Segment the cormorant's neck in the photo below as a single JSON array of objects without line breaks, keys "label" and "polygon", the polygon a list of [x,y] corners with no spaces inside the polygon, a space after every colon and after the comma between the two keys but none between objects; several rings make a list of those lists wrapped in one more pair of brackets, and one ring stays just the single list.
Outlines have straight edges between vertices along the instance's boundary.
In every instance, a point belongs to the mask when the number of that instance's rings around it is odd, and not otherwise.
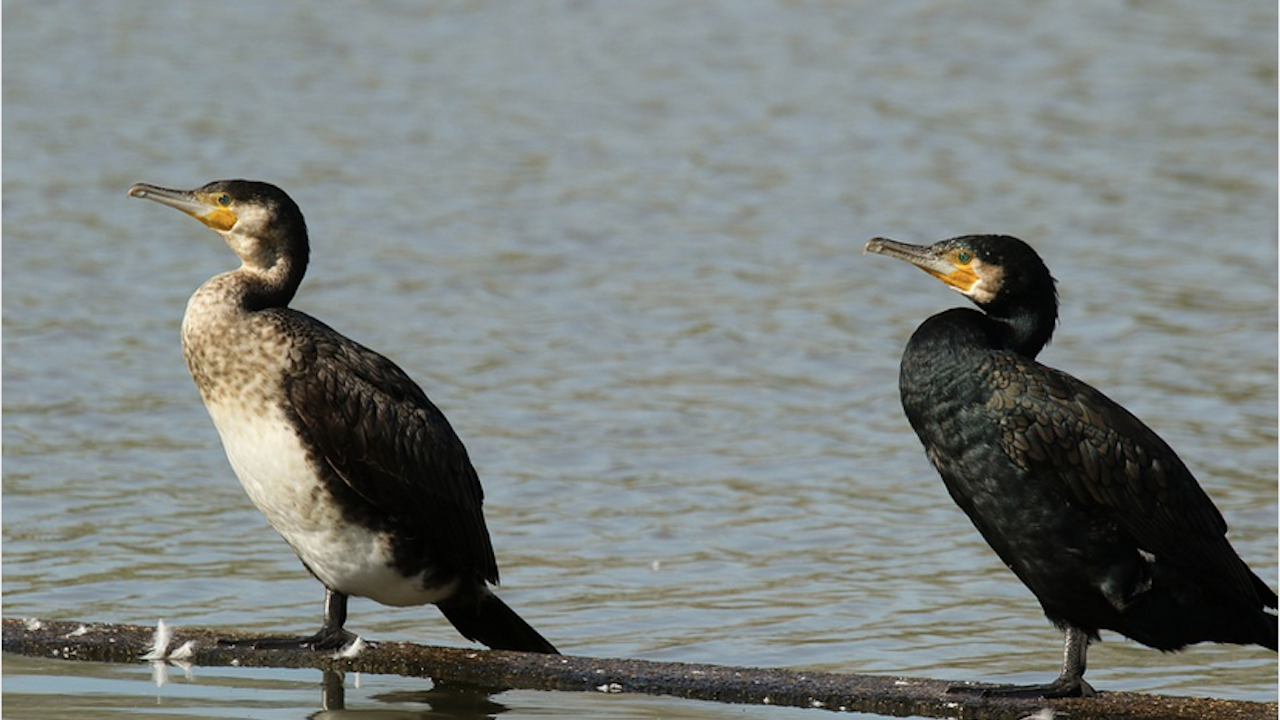
[{"label": "cormorant's neck", "polygon": [[994,334],[1004,348],[1033,359],[1051,340],[1057,321],[1057,301],[1055,289],[1051,285],[1040,296],[1015,302],[994,303],[983,308],[993,325]]},{"label": "cormorant's neck", "polygon": [[239,277],[242,288],[242,301],[247,310],[259,310],[276,307],[286,307],[296,294],[305,273],[307,259],[305,253],[301,257],[287,256],[278,258],[270,266],[263,268],[245,262],[235,274]]},{"label": "cormorant's neck", "polygon": [[305,274],[309,256],[309,244],[305,227],[280,227],[267,236],[235,232],[223,233],[227,244],[241,258],[242,266],[231,274],[236,277],[241,304],[250,311],[276,307],[286,307],[293,298]]}]

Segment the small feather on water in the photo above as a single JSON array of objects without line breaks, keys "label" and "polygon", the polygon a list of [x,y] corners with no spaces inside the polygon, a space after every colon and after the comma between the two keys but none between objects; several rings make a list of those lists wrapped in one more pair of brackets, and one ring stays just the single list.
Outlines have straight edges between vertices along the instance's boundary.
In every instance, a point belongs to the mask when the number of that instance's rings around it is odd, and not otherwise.
[{"label": "small feather on water", "polygon": [[153,638],[153,644],[151,650],[146,654],[142,656],[142,659],[149,660],[162,660],[166,657],[168,646],[171,641],[171,631],[167,623],[162,619],[158,619],[157,626]]},{"label": "small feather on water", "polygon": [[167,655],[167,658],[172,661],[186,660],[194,655],[196,644],[194,640],[189,640]]},{"label": "small feather on water", "polygon": [[368,645],[362,638],[357,637],[353,642],[345,646],[333,655],[333,659],[351,659],[357,657]]}]

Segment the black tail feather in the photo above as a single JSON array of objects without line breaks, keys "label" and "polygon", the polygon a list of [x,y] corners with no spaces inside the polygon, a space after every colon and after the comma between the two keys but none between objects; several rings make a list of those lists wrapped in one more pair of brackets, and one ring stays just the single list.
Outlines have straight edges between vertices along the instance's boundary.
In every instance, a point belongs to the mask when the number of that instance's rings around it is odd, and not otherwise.
[{"label": "black tail feather", "polygon": [[1266,608],[1277,608],[1277,595],[1275,591],[1271,590],[1269,586],[1254,573],[1252,579],[1255,589]]},{"label": "black tail feather", "polygon": [[1277,616],[1269,613],[1264,613],[1265,618],[1263,634],[1256,643],[1273,651],[1277,650]]},{"label": "black tail feather", "polygon": [[479,642],[493,649],[552,654],[559,654],[558,650],[494,594],[485,589],[479,598],[457,598],[437,604],[441,611],[460,633],[469,639]]}]

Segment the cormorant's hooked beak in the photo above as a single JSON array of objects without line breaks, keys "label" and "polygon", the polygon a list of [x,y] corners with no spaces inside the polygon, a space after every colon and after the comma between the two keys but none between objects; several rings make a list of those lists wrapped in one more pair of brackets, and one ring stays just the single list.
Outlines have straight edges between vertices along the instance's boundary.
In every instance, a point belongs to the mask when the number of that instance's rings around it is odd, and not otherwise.
[{"label": "cormorant's hooked beak", "polygon": [[238,219],[234,211],[219,204],[216,198],[197,190],[174,190],[143,183],[132,185],[128,192],[128,196],[152,200],[185,212],[217,231],[228,231],[235,225]]},{"label": "cormorant's hooked beak", "polygon": [[964,294],[969,296],[980,279],[972,265],[972,257],[964,258],[958,256],[955,250],[940,250],[937,245],[931,246],[918,246],[878,237],[871,240],[864,247],[865,252],[879,254],[907,261]]}]

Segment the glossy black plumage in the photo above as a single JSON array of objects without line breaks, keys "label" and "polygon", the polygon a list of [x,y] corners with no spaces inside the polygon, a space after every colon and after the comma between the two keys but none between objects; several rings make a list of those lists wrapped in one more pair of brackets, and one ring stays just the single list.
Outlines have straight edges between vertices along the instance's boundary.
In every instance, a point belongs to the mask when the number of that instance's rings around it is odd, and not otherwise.
[{"label": "glossy black plumage", "polygon": [[1036,362],[1035,357],[1051,337],[1057,318],[1057,295],[1047,267],[1028,245],[1009,236],[982,235],[953,238],[924,248],[876,238],[866,249],[910,261],[972,299],[983,311],[955,308],[926,319],[909,340],[899,369],[903,409],[949,491],[992,548],[1039,599],[1048,618],[1068,633],[1063,671],[1057,680],[1045,686],[996,690],[1051,695],[1091,694],[1083,679],[1087,644],[1106,628],[1163,651],[1203,641],[1254,644],[1276,649],[1276,616],[1263,609],[1276,607],[1276,594],[1248,568],[1228,542],[1223,517],[1173,450],[1149,427],[1099,391],[1069,375]]},{"label": "glossy black plumage", "polygon": [[495,648],[550,653],[557,650],[491,592],[487,584],[498,582],[498,568],[483,515],[481,484],[459,437],[423,392],[396,364],[307,315],[287,307],[303,277],[310,252],[306,226],[298,206],[279,188],[265,183],[233,180],[215,182],[189,192],[137,184],[129,193],[180,209],[217,231],[242,260],[241,268],[211,278],[191,297],[183,323],[183,355],[223,441],[229,460],[251,498],[327,590],[324,625],[316,635],[301,639],[266,639],[255,644],[335,647],[355,639],[345,628],[348,595],[366,596],[391,605],[435,603],[463,635]]},{"label": "glossy black plumage", "polygon": [[359,524],[391,531],[408,520],[422,529],[419,535],[403,537],[395,548],[397,565],[407,574],[422,568],[425,558],[433,558],[431,565],[455,573],[466,571],[496,584],[499,571],[482,512],[483,490],[463,445],[443,415],[412,380],[390,360],[343,337],[312,318],[289,311],[295,321],[291,332],[303,338],[303,372],[287,374],[282,387],[302,429],[339,480],[330,490]]}]

